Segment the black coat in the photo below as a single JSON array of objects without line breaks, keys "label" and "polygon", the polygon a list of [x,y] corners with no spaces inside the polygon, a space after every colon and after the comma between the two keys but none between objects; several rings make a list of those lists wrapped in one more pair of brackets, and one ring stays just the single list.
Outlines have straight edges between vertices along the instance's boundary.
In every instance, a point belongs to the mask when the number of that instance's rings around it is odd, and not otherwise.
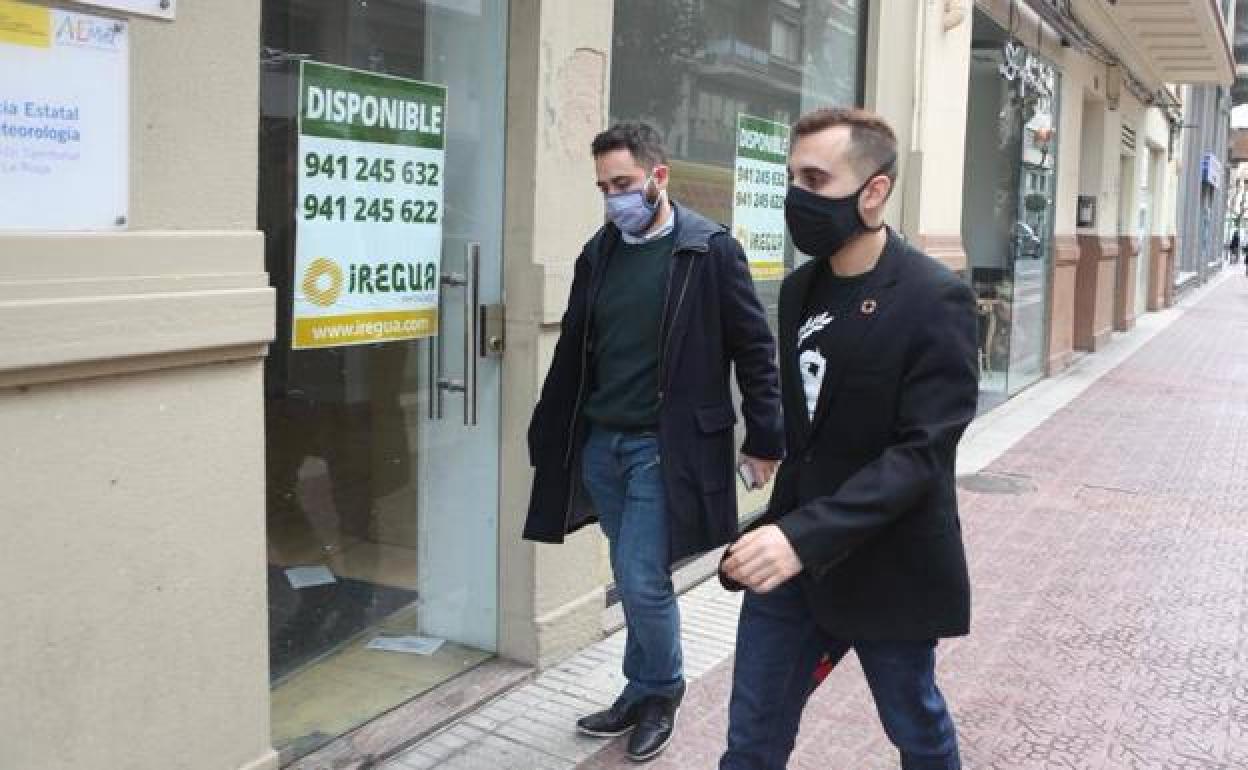
[{"label": "black coat", "polygon": [[[730,367],[735,364],[746,430],[742,452],[759,458],[776,459],[783,457],[783,433],[774,339],[754,290],[743,249],[723,227],[686,208],[675,206],[674,246],[661,328],[659,443],[671,533],[669,563],[732,541],[738,532],[735,474],[734,426],[736,422],[729,381]],[[578,259],[560,336],[528,433],[530,459],[535,472],[524,538],[542,542],[561,543],[565,536],[598,518],[582,485],[581,451],[588,431],[582,411],[591,382],[593,338],[592,310],[609,258],[621,234],[609,223],[592,236]]]},{"label": "black coat", "polygon": [[890,233],[885,251],[862,292],[863,303],[833,323],[839,329],[812,425],[807,412],[796,349],[799,324],[816,271],[829,269],[823,260],[808,263],[787,278],[781,290],[779,314],[781,376],[789,456],[779,469],[768,511],[754,526],[775,523],[785,533],[805,567],[799,578],[819,626],[839,639],[925,640],[969,633],[970,591],[955,489],[956,446],[976,412],[978,387],[974,294],[958,276]]}]

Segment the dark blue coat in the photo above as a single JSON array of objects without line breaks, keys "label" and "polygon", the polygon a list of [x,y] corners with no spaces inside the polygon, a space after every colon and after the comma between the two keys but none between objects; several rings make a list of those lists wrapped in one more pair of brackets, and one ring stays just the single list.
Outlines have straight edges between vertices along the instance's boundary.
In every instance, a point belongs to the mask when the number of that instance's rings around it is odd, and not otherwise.
[{"label": "dark blue coat", "polygon": [[[730,367],[735,364],[746,430],[742,452],[762,459],[781,459],[784,445],[774,338],[755,292],[743,250],[724,228],[689,209],[674,205],[675,241],[660,332],[660,449],[671,533],[669,563],[732,541],[738,532],[735,474],[734,411],[729,379]],[[593,344],[592,310],[609,258],[621,234],[609,223],[592,237],[577,260],[569,300],[552,362],[529,428],[528,445],[535,473],[524,538],[547,543],[563,542],[564,536],[598,519],[581,481],[581,450],[588,431],[582,411],[588,392]]]}]

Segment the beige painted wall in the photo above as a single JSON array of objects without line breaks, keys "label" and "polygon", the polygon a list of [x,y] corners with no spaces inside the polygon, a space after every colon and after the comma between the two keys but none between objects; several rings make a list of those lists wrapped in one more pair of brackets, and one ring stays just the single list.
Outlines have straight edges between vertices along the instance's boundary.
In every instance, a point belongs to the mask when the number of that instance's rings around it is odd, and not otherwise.
[{"label": "beige painted wall", "polygon": [[953,20],[931,7],[918,15],[925,30],[923,44],[923,64],[911,148],[915,159],[911,182],[919,186],[921,206],[907,217],[907,227],[924,236],[960,236],[962,226],[964,174],[972,19],[969,9],[960,23],[949,27]]},{"label": "beige painted wall", "polygon": [[[914,4],[894,3],[868,3],[868,34],[864,75],[864,106],[885,118],[896,131],[899,149],[899,183],[886,211],[887,222],[910,236],[914,236],[907,224],[919,206],[917,185],[912,185],[912,152],[916,82],[917,42],[919,33],[919,18]],[[881,35],[880,30],[888,30],[888,35]]]},{"label": "beige painted wall", "polygon": [[500,651],[505,657],[546,666],[602,635],[603,588],[610,579],[601,536],[594,526],[580,532],[561,545],[537,545],[521,540],[531,478],[525,442],[527,425],[552,355],[571,282],[573,264],[584,242],[602,223],[602,211],[589,149],[592,137],[606,126],[613,3],[609,0],[514,0],[510,11],[510,31],[504,281],[508,311],[508,349],[503,372],[500,603]]},{"label": "beige painted wall", "polygon": [[[1077,211],[1077,198],[1080,193],[1100,194],[1091,190],[1082,189],[1081,178],[1085,176],[1084,169],[1085,163],[1099,163],[1099,152],[1085,159],[1083,144],[1084,120],[1096,120],[1103,115],[1103,78],[1097,77],[1096,69],[1083,62],[1071,62],[1072,56],[1063,61],[1058,138],[1058,156],[1055,231],[1060,234],[1076,233]],[[1085,106],[1098,114],[1085,115]],[[1098,211],[1102,203],[1098,200]]]},{"label": "beige painted wall", "polygon": [[276,767],[269,736],[264,538],[262,359],[273,328],[273,297],[263,270],[263,241],[255,229],[258,4],[251,0],[219,0],[213,3],[180,3],[177,22],[132,21],[130,232],[104,234],[0,234],[0,423],[7,483],[0,488],[7,543],[0,569],[7,646],[0,673],[0,768],[255,769]]},{"label": "beige painted wall", "polygon": [[[882,115],[896,130],[899,148],[899,184],[886,213],[888,221],[910,239],[925,245],[933,237],[944,240],[946,249],[958,250],[948,243],[960,241],[972,13],[970,2],[937,3],[926,0],[916,3],[876,3],[870,5],[865,76],[866,106]],[[945,261],[960,262],[965,258],[939,253]]]},{"label": "beige painted wall", "polygon": [[[1169,143],[1169,123],[1160,109],[1149,109],[1145,114],[1141,144],[1155,150],[1159,165],[1156,189],[1152,190],[1152,204],[1154,211],[1152,218],[1152,235],[1170,235],[1174,233],[1173,224],[1173,213],[1176,209],[1175,191],[1177,187],[1177,177],[1173,176],[1167,155]],[[1148,155],[1146,151],[1141,159],[1141,173],[1148,174]]]}]

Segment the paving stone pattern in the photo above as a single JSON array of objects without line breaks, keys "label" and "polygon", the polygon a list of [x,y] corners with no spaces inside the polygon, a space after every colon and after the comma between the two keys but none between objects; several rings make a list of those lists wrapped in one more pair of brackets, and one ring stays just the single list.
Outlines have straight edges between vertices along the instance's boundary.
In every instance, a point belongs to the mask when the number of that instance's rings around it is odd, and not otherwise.
[{"label": "paving stone pattern", "polygon": [[[959,728],[964,765],[975,770],[1085,769],[1232,770],[1248,766],[1248,367],[1248,283],[1229,280],[983,472],[1018,484],[967,483],[961,498],[975,597],[973,635],[941,644],[940,677]],[[859,668],[851,656],[812,697],[790,767],[797,770],[897,768],[897,758],[880,729]],[[693,685],[680,733],[667,753],[649,766],[655,770],[713,768],[724,741],[732,665],[727,662]],[[631,766],[615,744],[581,767],[604,769]]]},{"label": "paving stone pattern", "polygon": [[[1248,348],[1248,284],[1241,279],[1224,282],[1127,360],[962,486],[962,511],[975,595],[973,635],[941,643],[940,678],[958,724],[965,767],[975,770],[1075,769],[1248,770]],[[633,768],[620,741],[606,743],[574,735],[575,716],[609,703],[622,684],[617,670],[623,635],[616,634],[386,764],[386,769]],[[714,768],[723,747],[737,597],[723,593],[712,581],[681,598],[692,681],[673,746],[647,767],[659,770]],[[812,697],[790,766],[794,770],[884,770],[898,767],[896,756],[882,733],[859,668],[850,655]]]}]

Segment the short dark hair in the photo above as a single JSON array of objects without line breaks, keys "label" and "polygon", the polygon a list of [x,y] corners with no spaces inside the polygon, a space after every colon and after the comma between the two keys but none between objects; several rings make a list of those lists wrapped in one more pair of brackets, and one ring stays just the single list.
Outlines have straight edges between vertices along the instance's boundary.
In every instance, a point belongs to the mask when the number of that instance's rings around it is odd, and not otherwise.
[{"label": "short dark hair", "polygon": [[794,127],[795,137],[802,138],[838,126],[850,126],[849,162],[858,173],[864,176],[884,174],[894,183],[897,177],[898,152],[896,135],[891,126],[878,114],[864,109],[849,107],[827,107],[814,110],[802,116]]},{"label": "short dark hair", "polygon": [[627,149],[638,164],[650,169],[668,163],[668,156],[661,134],[653,127],[643,122],[620,122],[595,136],[591,146],[594,158],[618,149]]}]

